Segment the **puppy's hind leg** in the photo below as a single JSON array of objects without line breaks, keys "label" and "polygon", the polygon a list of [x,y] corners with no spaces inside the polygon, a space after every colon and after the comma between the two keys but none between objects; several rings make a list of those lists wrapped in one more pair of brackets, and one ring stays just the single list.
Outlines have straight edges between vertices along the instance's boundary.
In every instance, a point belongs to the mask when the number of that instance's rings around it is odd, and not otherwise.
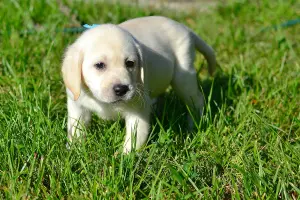
[{"label": "puppy's hind leg", "polygon": [[204,106],[204,101],[203,96],[198,87],[196,75],[196,73],[186,72],[180,72],[180,74],[174,75],[177,77],[172,81],[172,86],[177,95],[187,104],[191,112],[188,116],[189,129],[190,128],[191,130],[194,126],[193,118],[197,121],[199,120],[202,115],[203,110]]},{"label": "puppy's hind leg", "polygon": [[202,115],[203,110],[204,106],[204,101],[203,96],[198,87],[197,74],[195,69],[193,65],[195,54],[194,47],[193,49],[189,42],[185,43],[187,44],[181,46],[180,50],[177,53],[177,64],[174,73],[172,83],[171,82],[172,87],[176,93],[188,106],[191,112],[188,118],[189,127],[191,130],[194,126],[193,117],[197,122]]}]

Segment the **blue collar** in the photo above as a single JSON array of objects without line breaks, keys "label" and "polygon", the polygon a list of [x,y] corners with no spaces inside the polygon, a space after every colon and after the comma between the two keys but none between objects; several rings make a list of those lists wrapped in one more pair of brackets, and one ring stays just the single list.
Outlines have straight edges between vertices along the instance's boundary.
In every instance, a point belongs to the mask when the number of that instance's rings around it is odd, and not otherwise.
[{"label": "blue collar", "polygon": [[100,25],[98,24],[94,24],[90,25],[88,24],[84,24],[83,27],[87,29],[95,28],[96,27]]}]

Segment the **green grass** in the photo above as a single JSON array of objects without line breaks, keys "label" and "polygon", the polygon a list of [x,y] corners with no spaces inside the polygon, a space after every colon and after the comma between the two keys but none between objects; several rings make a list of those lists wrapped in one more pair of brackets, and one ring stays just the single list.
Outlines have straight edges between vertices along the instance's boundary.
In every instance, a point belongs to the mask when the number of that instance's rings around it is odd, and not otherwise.
[{"label": "green grass", "polygon": [[[197,199],[201,197],[205,199],[300,199],[300,48],[300,25],[284,29],[258,32],[264,27],[280,23],[300,16],[300,4],[296,1],[265,0],[259,1],[231,1],[225,6],[219,6],[211,12],[183,14],[168,12],[168,16],[189,26],[215,48],[220,68],[214,78],[209,78],[203,59],[199,56],[195,65],[199,70],[200,83],[207,101],[206,110],[198,129],[190,133],[186,132],[185,107],[171,91],[166,95],[167,103],[160,115],[152,118],[152,132],[146,147],[139,151],[128,155],[121,155],[124,132],[124,125],[123,121],[107,122],[94,117],[91,127],[87,129],[87,140],[69,151],[65,148],[66,140],[66,96],[60,73],[62,55],[67,45],[73,42],[78,35],[56,32],[56,28],[72,27],[71,14],[80,23],[117,23],[133,17],[152,15],[163,15],[161,11],[101,3],[77,1],[65,4],[72,12],[68,14],[62,14],[56,1],[2,0],[0,4],[0,199],[33,199],[37,198],[58,199],[148,199]],[[24,32],[33,28],[40,29],[37,33],[31,34]]]}]

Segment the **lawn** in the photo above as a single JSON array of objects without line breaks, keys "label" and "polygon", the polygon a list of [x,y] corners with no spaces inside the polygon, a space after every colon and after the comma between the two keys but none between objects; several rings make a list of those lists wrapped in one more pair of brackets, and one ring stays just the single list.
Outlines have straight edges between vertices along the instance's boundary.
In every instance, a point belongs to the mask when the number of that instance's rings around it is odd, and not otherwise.
[{"label": "lawn", "polygon": [[[0,199],[149,199],[300,199],[300,24],[285,28],[263,28],[275,25],[300,16],[300,2],[291,0],[230,1],[225,5],[220,5],[210,11],[200,13],[196,11],[183,13],[173,12],[164,12],[147,8],[130,7],[118,4],[109,4],[98,1],[62,1],[40,0],[0,0]],[[86,129],[86,141],[66,150],[66,95],[60,72],[62,57],[65,48],[78,37],[79,33],[71,33],[61,30],[68,27],[78,27],[85,23],[119,23],[130,18],[150,15],[165,15],[183,23],[190,27],[206,41],[214,47],[220,67],[213,78],[208,75],[205,60],[199,55],[195,64],[199,72],[199,84],[203,91],[206,99],[206,106],[204,115],[194,131],[187,132],[186,107],[170,90],[165,96],[165,103],[158,114],[152,116],[152,130],[147,145],[139,151],[125,155],[121,154],[124,134],[124,121],[104,121],[93,116],[92,126]]]}]

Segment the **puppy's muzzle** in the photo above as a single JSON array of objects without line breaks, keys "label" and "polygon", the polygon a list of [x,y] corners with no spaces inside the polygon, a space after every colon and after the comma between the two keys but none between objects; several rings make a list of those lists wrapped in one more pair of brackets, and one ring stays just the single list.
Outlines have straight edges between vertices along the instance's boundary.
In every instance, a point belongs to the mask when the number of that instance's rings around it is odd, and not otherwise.
[{"label": "puppy's muzzle", "polygon": [[121,97],[125,95],[129,90],[129,89],[128,85],[118,84],[117,84],[113,86],[113,88],[115,95]]}]

